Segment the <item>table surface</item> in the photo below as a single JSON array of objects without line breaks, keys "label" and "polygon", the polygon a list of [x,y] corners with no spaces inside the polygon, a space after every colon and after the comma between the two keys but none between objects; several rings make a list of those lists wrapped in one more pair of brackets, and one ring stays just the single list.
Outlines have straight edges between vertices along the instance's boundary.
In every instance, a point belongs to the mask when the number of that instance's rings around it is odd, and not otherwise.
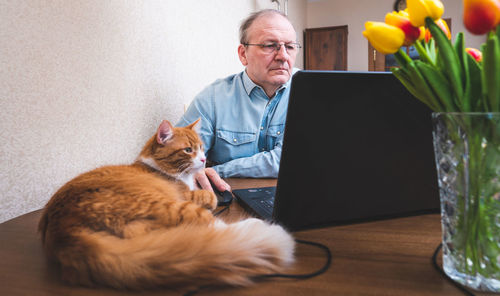
[{"label": "table surface", "polygon": [[[275,279],[259,282],[249,288],[220,288],[216,290],[203,290],[195,295],[388,295],[463,295],[460,291],[440,275],[431,265],[431,256],[441,240],[440,218],[438,214],[423,215],[293,232],[294,238],[321,243],[329,247],[332,253],[332,265],[326,273],[307,280],[287,279]],[[36,230],[41,211],[38,210],[0,224],[0,295],[167,295],[183,295],[187,290],[171,290],[166,288],[139,292],[127,291],[119,291],[107,288],[90,288],[68,285],[61,281],[57,268],[46,260],[43,254],[39,235]],[[301,274],[318,270],[325,262],[326,258],[323,250],[311,246],[298,244],[296,251],[297,262],[289,272]],[[228,179],[233,189],[272,186],[277,182],[273,179]],[[229,210],[219,216],[228,222],[242,216],[243,211],[237,202],[233,202]],[[475,295],[486,295],[484,292]]]}]

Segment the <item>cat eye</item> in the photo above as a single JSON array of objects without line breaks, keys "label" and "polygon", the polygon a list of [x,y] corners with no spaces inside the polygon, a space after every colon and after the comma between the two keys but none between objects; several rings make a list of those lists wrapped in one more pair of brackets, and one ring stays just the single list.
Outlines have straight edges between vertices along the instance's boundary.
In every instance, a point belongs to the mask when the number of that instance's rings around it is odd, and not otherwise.
[{"label": "cat eye", "polygon": [[192,153],[193,151],[194,150],[190,147],[186,147],[185,149],[184,147],[184,151],[187,153]]}]

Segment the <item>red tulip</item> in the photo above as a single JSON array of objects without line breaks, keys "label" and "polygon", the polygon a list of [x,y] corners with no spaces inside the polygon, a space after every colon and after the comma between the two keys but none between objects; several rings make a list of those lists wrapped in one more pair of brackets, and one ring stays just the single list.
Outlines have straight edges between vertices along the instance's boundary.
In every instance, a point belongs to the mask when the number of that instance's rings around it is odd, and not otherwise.
[{"label": "red tulip", "polygon": [[464,13],[463,18],[465,27],[472,33],[478,35],[484,34],[492,30],[499,23],[500,19],[500,0],[464,0]]},{"label": "red tulip", "polygon": [[477,49],[473,48],[465,48],[465,51],[473,57],[477,62],[481,62],[482,60],[482,52]]},{"label": "red tulip", "polygon": [[[450,40],[451,38],[451,33],[449,28],[446,22],[442,19],[439,19],[434,22],[441,28],[441,29]],[[432,36],[429,30],[427,28],[425,31],[425,42],[429,42],[429,41]]]}]

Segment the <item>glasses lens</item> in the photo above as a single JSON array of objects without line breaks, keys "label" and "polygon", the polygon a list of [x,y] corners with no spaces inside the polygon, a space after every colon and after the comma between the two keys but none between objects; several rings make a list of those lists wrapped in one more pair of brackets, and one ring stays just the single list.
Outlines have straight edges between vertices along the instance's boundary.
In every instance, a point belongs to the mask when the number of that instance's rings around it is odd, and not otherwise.
[{"label": "glasses lens", "polygon": [[276,43],[272,42],[274,43],[269,43],[260,45],[261,48],[265,53],[270,54],[276,52],[280,50],[282,46],[284,46],[287,52],[287,53],[292,54],[296,53],[300,47],[301,46],[297,43],[288,43],[284,44]]},{"label": "glasses lens", "polygon": [[289,43],[284,45],[288,53],[295,53],[297,51],[298,47],[299,46],[295,43]]},{"label": "glasses lens", "polygon": [[270,43],[268,44],[263,44],[261,47],[264,52],[269,54],[274,52],[275,51],[279,49],[280,45],[281,44],[275,43]]}]

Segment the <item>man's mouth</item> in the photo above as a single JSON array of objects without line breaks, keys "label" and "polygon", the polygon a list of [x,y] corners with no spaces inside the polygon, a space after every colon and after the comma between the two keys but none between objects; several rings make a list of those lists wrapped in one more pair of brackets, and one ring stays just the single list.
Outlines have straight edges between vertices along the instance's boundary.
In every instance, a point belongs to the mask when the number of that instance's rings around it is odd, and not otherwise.
[{"label": "man's mouth", "polygon": [[275,71],[283,71],[288,72],[288,69],[284,68],[275,68],[270,70]]}]

